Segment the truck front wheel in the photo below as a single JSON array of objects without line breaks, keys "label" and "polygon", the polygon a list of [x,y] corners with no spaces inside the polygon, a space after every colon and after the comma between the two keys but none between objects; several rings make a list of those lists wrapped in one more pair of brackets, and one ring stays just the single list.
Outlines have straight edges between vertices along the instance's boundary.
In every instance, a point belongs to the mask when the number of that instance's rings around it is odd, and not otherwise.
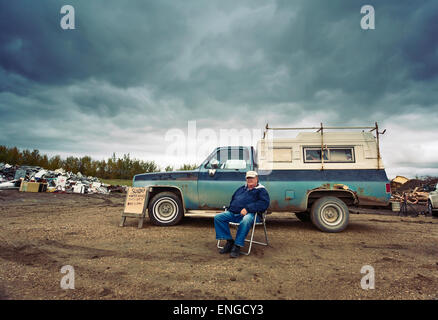
[{"label": "truck front wheel", "polygon": [[161,192],[154,196],[149,203],[148,209],[149,217],[152,223],[156,225],[163,226],[169,226],[178,224],[184,216],[183,207],[180,198],[172,192]]},{"label": "truck front wheel", "polygon": [[334,233],[343,231],[347,227],[349,220],[349,212],[348,208],[344,202],[338,198],[329,196],[320,198],[313,204],[311,209],[310,216],[312,222],[316,227],[322,231]]}]

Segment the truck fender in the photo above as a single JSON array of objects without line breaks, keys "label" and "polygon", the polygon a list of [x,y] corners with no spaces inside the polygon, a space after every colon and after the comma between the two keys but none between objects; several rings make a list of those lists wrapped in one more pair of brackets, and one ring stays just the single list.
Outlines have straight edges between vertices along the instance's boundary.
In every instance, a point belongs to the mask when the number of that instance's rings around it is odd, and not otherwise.
[{"label": "truck fender", "polygon": [[315,201],[320,198],[326,196],[338,197],[349,205],[356,204],[358,203],[358,198],[356,192],[349,189],[333,189],[315,188],[307,192],[306,199],[306,204],[307,209]]},{"label": "truck fender", "polygon": [[166,185],[151,185],[149,186],[150,192],[147,205],[145,206],[149,206],[149,203],[154,196],[159,193],[169,191],[174,193],[179,197],[180,197],[183,207],[184,212],[186,211],[185,207],[186,208],[184,199],[182,191],[179,187]]}]

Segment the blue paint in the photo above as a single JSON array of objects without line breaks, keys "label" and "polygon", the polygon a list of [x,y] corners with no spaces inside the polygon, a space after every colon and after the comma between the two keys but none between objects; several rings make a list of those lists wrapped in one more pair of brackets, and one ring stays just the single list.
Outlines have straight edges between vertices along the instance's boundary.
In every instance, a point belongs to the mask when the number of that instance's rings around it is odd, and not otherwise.
[{"label": "blue paint", "polygon": [[380,170],[374,169],[327,169],[323,170],[274,170],[268,175],[264,175],[265,171],[259,171],[259,176],[261,181],[327,181],[375,181],[388,182],[388,179],[385,170],[381,169]]},{"label": "blue paint", "polygon": [[[261,184],[265,185],[271,197],[271,205],[275,204],[275,210],[291,210],[292,206],[296,211],[307,210],[307,195],[310,190],[324,186],[333,189],[333,184],[344,184],[361,197],[375,198],[383,205],[388,203],[390,196],[386,191],[386,184],[389,183],[385,170],[369,169],[327,169],[325,170],[274,170],[267,175],[263,171],[259,171],[259,179]],[[133,180],[133,187],[161,185],[174,186],[182,190],[185,205],[187,210],[206,209],[221,209],[229,204],[232,195],[236,189],[245,183],[245,170],[229,170],[217,169],[214,175],[210,176],[202,164],[199,169],[187,171],[151,173],[136,175]]]},{"label": "blue paint", "polygon": [[136,175],[134,176],[133,181],[150,181],[161,180],[159,181],[166,180],[186,179],[190,179],[197,180],[198,178],[199,170],[186,170],[188,171],[168,172],[148,173]]}]

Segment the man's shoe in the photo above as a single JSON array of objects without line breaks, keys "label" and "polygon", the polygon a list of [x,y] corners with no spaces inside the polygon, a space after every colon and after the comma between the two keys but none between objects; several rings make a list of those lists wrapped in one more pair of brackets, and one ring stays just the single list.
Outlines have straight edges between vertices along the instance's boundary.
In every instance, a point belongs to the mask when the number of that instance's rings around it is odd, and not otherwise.
[{"label": "man's shoe", "polygon": [[231,250],[230,256],[231,258],[235,258],[239,257],[240,253],[240,247],[236,245],[233,245],[232,249]]},{"label": "man's shoe", "polygon": [[232,248],[234,244],[234,240],[227,240],[226,244],[225,245],[219,252],[221,254],[223,254],[231,252]]}]

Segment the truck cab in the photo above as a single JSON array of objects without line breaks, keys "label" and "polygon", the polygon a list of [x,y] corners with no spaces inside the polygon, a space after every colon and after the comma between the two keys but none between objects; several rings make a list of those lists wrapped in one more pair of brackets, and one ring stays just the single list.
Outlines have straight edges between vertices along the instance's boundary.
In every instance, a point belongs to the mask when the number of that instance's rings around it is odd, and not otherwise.
[{"label": "truck cab", "polygon": [[245,184],[245,173],[250,170],[258,171],[259,183],[263,184],[269,193],[271,201],[268,211],[295,213],[300,220],[311,221],[319,230],[327,232],[339,232],[345,229],[348,224],[349,214],[348,206],[388,206],[390,197],[390,183],[383,167],[376,139],[371,132],[326,132],[321,138],[321,132],[301,132],[295,138],[283,139],[261,139],[255,148],[251,146],[224,146],[216,148],[196,170],[138,174],[133,179],[133,187],[150,187],[150,200],[148,204],[149,217],[154,224],[164,226],[177,224],[186,214],[204,212],[219,212],[228,205],[235,190]]},{"label": "truck cab", "polygon": [[[247,171],[255,169],[254,154],[254,148],[245,146],[227,146],[216,148],[201,164],[197,169],[193,170],[152,173],[141,174],[134,176],[133,187],[151,187],[149,213],[152,222],[158,225],[172,225],[178,223],[184,214],[197,213],[201,211],[209,211],[216,212],[222,210],[224,206],[228,205],[234,191],[245,183],[245,175]],[[156,206],[154,201],[164,196],[168,199]],[[179,210],[177,215],[174,210]]]}]

